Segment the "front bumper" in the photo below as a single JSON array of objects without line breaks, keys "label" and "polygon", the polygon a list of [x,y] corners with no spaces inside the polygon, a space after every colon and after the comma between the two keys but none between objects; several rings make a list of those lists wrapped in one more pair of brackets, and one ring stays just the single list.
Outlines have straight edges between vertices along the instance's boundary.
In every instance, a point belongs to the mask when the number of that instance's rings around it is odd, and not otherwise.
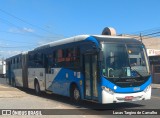
[{"label": "front bumper", "polygon": [[[112,93],[112,94],[104,90],[102,90],[102,104],[113,103],[127,102],[132,101],[134,101],[147,100],[151,99],[151,87],[146,91],[139,92],[133,93]],[[126,97],[132,97],[132,99],[126,99]]]}]

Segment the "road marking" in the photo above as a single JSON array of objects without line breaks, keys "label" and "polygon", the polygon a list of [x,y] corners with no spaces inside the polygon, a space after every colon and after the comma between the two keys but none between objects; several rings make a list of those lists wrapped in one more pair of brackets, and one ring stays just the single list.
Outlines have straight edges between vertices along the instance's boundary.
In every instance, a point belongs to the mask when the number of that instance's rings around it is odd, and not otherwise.
[{"label": "road marking", "polygon": [[160,99],[160,97],[153,96],[150,98],[153,98]]}]

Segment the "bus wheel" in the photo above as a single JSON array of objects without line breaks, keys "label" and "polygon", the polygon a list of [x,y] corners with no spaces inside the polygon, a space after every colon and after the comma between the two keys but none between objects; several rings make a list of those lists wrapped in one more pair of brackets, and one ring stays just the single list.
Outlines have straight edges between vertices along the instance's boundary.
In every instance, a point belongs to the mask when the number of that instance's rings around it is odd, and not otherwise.
[{"label": "bus wheel", "polygon": [[40,87],[38,82],[36,80],[35,85],[35,91],[36,95],[38,95],[39,96],[41,92],[40,91]]},{"label": "bus wheel", "polygon": [[72,100],[76,103],[80,102],[80,92],[78,88],[76,87],[78,86],[73,86],[71,93],[72,91],[71,95],[73,96],[71,96]]}]

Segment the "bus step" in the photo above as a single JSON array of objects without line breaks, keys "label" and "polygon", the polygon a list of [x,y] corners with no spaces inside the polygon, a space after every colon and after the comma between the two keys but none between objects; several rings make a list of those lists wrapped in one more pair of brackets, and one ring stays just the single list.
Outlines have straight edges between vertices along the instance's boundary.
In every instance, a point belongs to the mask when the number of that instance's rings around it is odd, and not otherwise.
[{"label": "bus step", "polygon": [[48,94],[52,94],[52,91],[46,90],[45,92]]}]

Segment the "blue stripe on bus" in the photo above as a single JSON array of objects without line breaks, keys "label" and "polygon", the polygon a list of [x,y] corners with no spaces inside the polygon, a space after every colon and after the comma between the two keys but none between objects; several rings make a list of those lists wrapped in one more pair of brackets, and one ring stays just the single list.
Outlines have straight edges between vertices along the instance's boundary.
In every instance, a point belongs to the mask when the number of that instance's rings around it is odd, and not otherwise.
[{"label": "blue stripe on bus", "polygon": [[99,47],[99,43],[96,38],[95,38],[92,36],[89,37],[84,40],[89,41],[91,41],[95,43],[97,47]]},{"label": "blue stripe on bus", "polygon": [[[80,81],[81,79],[83,83],[84,81],[84,77],[82,73],[81,72],[80,78],[78,78],[75,76],[74,75],[74,71],[69,69],[62,68],[53,81],[52,84],[49,88],[49,90],[50,90],[54,93],[66,96],[70,96],[70,93],[69,88],[70,90],[70,85],[72,82],[76,83],[78,88],[79,88],[81,94],[81,98],[84,99],[84,82],[81,86],[80,83]],[[122,88],[118,86],[116,90],[115,91],[114,86],[117,86],[111,82],[103,77],[102,78],[102,82],[98,84],[98,100],[100,103],[101,99],[101,90],[102,92],[101,86],[105,86],[109,88],[115,92],[116,93],[132,93],[137,92],[144,91],[145,88],[149,85],[150,85],[152,80],[150,76],[148,80],[148,81],[143,84],[144,85],[139,86],[140,89],[136,91],[133,89],[138,87],[130,87]],[[66,78],[66,73],[68,73],[68,78]]]},{"label": "blue stripe on bus", "polygon": [[[149,81],[147,81],[143,84],[140,86],[138,87],[140,88],[136,87],[130,87],[122,88],[114,84],[103,77],[102,78],[102,86],[105,86],[109,88],[116,93],[131,93],[144,91],[145,88],[150,85],[152,81],[152,77],[150,76],[148,80]],[[116,88],[118,89],[114,89],[114,86],[118,87]],[[134,89],[137,88],[139,89]],[[136,90],[138,91],[135,91]]]},{"label": "blue stripe on bus", "polygon": [[[81,94],[81,98],[83,98],[83,85],[84,84],[80,85],[80,79],[81,81],[83,77],[81,72],[80,78],[77,78],[77,76],[74,76],[74,73],[75,71],[63,68],[62,68],[57,75],[53,81],[51,86],[49,87],[49,91],[50,90],[54,93],[66,96],[70,96],[70,86],[72,82],[76,83],[78,88],[79,88]],[[66,78],[66,73],[68,73],[68,78]]]}]

